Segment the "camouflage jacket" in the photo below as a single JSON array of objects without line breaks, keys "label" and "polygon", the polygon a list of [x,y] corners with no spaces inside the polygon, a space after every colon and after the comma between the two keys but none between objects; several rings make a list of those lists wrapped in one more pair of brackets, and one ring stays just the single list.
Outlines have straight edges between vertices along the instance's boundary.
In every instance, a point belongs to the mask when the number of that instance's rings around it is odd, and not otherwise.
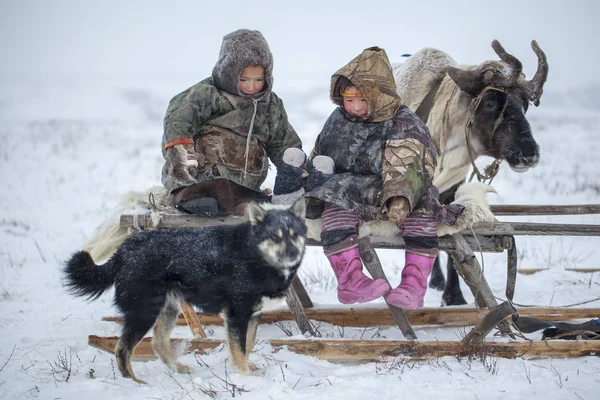
[{"label": "camouflage jacket", "polygon": [[[413,211],[417,206],[434,214],[442,212],[437,192],[431,183],[437,160],[437,154],[428,129],[418,116],[401,103],[396,91],[390,64],[384,50],[370,47],[333,75],[331,82],[331,99],[341,107],[336,109],[326,122],[316,141],[310,160],[319,154],[331,157],[335,163],[335,175],[321,186],[314,189],[306,195],[308,199],[333,203],[356,212],[366,220],[385,218],[388,200],[399,195],[408,199]],[[346,76],[363,94],[369,107],[369,114],[364,118],[353,117],[343,109],[338,82],[339,76]]]},{"label": "camouflage jacket", "polygon": [[[170,102],[165,116],[162,143],[163,155],[166,159],[166,149],[177,144],[184,144],[189,151],[194,152],[198,163],[198,182],[216,179],[227,179],[253,190],[259,190],[268,173],[269,159],[276,166],[280,165],[284,150],[289,147],[301,148],[301,141],[289,121],[282,101],[272,90],[272,56],[265,40],[258,31],[239,30],[225,36],[218,61],[213,70],[212,76],[198,83],[177,95]],[[265,88],[254,97],[246,96],[239,92],[239,76],[247,65],[262,65],[265,70]],[[168,173],[167,162],[162,170],[162,182],[167,189],[173,190],[179,187]]]}]

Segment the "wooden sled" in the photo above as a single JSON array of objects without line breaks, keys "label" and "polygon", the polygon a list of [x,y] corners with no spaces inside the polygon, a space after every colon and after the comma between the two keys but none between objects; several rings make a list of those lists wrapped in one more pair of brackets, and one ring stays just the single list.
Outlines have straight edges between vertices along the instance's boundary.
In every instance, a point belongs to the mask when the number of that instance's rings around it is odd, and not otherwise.
[{"label": "wooden sled", "polygon": [[[516,338],[506,318],[513,314],[555,320],[599,317],[600,309],[513,308],[511,304],[516,284],[517,256],[514,235],[600,236],[600,225],[514,222],[496,222],[477,225],[471,230],[440,238],[440,250],[447,251],[455,262],[456,269],[474,295],[477,308],[459,307],[405,311],[389,305],[385,308],[355,308],[313,309],[312,301],[299,279],[295,280],[287,295],[288,309],[263,314],[262,323],[295,320],[301,332],[316,337],[317,333],[309,319],[332,323],[339,326],[366,326],[397,325],[407,341],[325,340],[317,339],[295,340],[268,340],[269,344],[276,348],[285,346],[291,351],[330,360],[382,360],[389,356],[434,357],[450,355],[461,356],[489,354],[499,357],[540,356],[581,356],[600,353],[600,340],[582,341],[527,341],[486,342],[484,337],[496,327],[505,338]],[[168,214],[152,214],[121,215],[120,224],[132,233],[138,230],[240,223],[240,218],[233,217],[210,219],[192,215]],[[499,305],[486,281],[474,252],[507,252],[507,281],[505,295],[509,301]],[[201,352],[218,347],[223,340],[207,339],[201,324],[223,324],[219,317],[200,314],[184,304],[184,317],[179,319],[178,324],[187,324],[196,338],[192,340],[173,339],[173,346],[186,346],[186,352]],[[359,249],[365,266],[373,278],[387,279],[374,248],[404,249],[404,243],[401,236],[370,236],[359,239]],[[600,205],[550,206],[505,206],[492,206],[492,211],[498,215],[600,214]],[[461,341],[418,341],[412,326],[432,324],[474,326]],[[89,345],[113,353],[118,338],[90,335]],[[132,355],[137,359],[155,358],[149,340],[143,340]],[[319,240],[309,239],[308,245],[320,246]],[[119,322],[118,317],[105,317],[104,320]]]}]

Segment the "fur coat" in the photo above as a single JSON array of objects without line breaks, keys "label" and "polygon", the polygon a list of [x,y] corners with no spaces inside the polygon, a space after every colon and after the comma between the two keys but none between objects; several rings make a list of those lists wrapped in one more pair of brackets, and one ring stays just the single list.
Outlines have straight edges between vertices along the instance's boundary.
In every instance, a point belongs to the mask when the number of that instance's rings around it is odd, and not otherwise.
[{"label": "fur coat", "polygon": [[[449,216],[447,211],[440,205],[438,191],[431,183],[437,160],[437,154],[428,129],[415,113],[402,104],[395,90],[395,84],[390,63],[384,49],[373,47],[365,50],[333,75],[331,81],[331,100],[340,106],[330,115],[316,141],[309,159],[319,155],[331,156],[335,164],[335,174],[322,185],[312,190],[306,195],[310,200],[309,210],[315,210],[314,202],[329,202],[354,211],[362,216],[365,220],[384,219],[387,211],[387,201],[394,197],[402,196],[408,199],[412,210],[417,209],[435,215],[438,219],[451,223],[456,215]],[[348,114],[344,109],[338,81],[341,76],[348,78],[363,94],[370,110],[366,117],[360,118]]]},{"label": "fur coat", "polygon": [[[268,173],[269,159],[276,167],[280,165],[283,153],[289,147],[301,148],[301,141],[288,120],[282,100],[272,91],[273,81],[273,58],[266,41],[260,32],[243,29],[225,35],[219,57],[210,78],[205,79],[177,95],[170,101],[164,120],[164,132],[162,140],[162,152],[166,159],[166,149],[177,144],[184,144],[189,151],[194,152],[198,163],[198,182],[216,179],[227,179],[253,190],[259,190]],[[242,95],[239,90],[239,81],[242,70],[248,65],[262,65],[265,70],[265,86],[261,92],[251,97]],[[169,191],[180,187],[168,174],[166,162],[162,174],[162,183]]]}]

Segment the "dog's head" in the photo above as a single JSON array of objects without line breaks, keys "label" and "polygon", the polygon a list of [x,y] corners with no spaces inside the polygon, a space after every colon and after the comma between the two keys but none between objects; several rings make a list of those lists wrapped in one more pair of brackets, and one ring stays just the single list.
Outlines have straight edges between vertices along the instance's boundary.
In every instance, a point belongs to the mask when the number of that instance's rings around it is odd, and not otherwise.
[{"label": "dog's head", "polygon": [[281,205],[250,203],[248,213],[254,238],[259,251],[264,259],[273,267],[281,271],[286,277],[298,268],[305,252],[307,228],[305,222],[305,205],[304,198],[300,197],[292,206]]}]

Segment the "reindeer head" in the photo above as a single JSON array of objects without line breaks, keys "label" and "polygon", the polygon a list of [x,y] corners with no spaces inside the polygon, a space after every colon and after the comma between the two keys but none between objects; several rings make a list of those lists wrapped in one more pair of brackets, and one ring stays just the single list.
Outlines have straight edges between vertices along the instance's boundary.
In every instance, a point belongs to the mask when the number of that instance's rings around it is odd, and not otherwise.
[{"label": "reindeer head", "polygon": [[540,49],[536,41],[532,41],[531,45],[538,58],[538,69],[532,80],[526,80],[522,70],[522,64],[518,59],[505,51],[498,41],[494,40],[491,45],[502,61],[487,61],[471,69],[461,69],[448,66],[447,73],[464,94],[471,97],[469,123],[472,134],[484,147],[483,154],[499,159],[505,159],[515,172],[524,172],[538,164],[540,159],[539,147],[532,135],[531,128],[525,116],[530,102],[538,107],[543,91],[543,86],[547,78],[548,66],[544,52]]}]

